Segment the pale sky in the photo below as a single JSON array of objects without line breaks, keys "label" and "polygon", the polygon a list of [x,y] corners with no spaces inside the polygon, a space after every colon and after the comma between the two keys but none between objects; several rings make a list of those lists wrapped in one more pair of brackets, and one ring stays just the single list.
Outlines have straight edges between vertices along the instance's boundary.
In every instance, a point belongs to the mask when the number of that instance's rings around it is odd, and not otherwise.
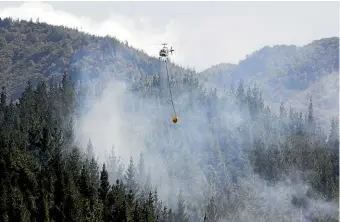
[{"label": "pale sky", "polygon": [[0,2],[0,17],[9,17],[27,19],[39,17],[40,21],[56,25],[63,25],[73,27],[82,27],[82,30],[93,34],[114,36],[121,40],[127,40],[130,45],[142,49],[150,55],[157,55],[161,43],[166,42],[173,46],[176,51],[173,57],[174,61],[182,66],[194,68],[199,71],[219,63],[237,63],[247,55],[267,45],[282,44],[290,44],[303,45],[320,38],[335,36],[339,36],[339,2],[231,2],[208,2],[43,2]]}]

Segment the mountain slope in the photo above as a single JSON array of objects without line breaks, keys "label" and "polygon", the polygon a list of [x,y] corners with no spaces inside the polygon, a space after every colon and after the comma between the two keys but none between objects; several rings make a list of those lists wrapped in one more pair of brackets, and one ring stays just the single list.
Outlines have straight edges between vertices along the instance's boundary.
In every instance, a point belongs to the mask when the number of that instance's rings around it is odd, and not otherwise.
[{"label": "mountain slope", "polygon": [[[127,79],[138,78],[144,78],[157,75],[164,71],[163,65],[158,59],[150,57],[143,52],[135,49],[111,37],[99,37],[80,32],[74,29],[49,25],[45,23],[37,23],[30,21],[15,21],[9,18],[0,19],[0,86],[6,86],[7,90],[14,100],[18,97],[30,79],[34,85],[41,79],[46,79],[48,84],[51,77],[55,80],[60,80],[64,71],[68,73],[74,81],[88,79],[94,79],[105,74],[111,77]],[[184,76],[184,73],[190,73],[190,71],[171,64],[169,67],[173,76]],[[104,71],[101,67],[105,67]]]},{"label": "mountain slope", "polygon": [[[313,42],[302,47],[290,46],[283,46],[265,47],[249,56],[245,60],[241,61],[232,74],[232,79],[237,81],[239,78],[248,79],[257,76],[264,78],[267,77],[273,79],[269,82],[273,88],[277,83],[277,81],[282,81],[286,89],[298,89],[302,90],[308,88],[309,84],[321,77],[339,69],[339,38],[334,37],[313,41]],[[278,78],[275,82],[274,78]]]},{"label": "mountain slope", "polygon": [[[332,116],[337,116],[339,103],[338,96],[339,86],[333,82],[335,84],[324,85],[331,80],[338,81],[339,65],[339,37],[333,37],[331,38],[326,38],[314,41],[302,47],[298,47],[293,45],[280,45],[272,47],[265,47],[248,56],[235,67],[231,70],[228,67],[213,71],[217,68],[211,67],[200,74],[203,76],[210,72],[209,76],[214,76],[213,85],[219,87],[237,85],[238,80],[242,79],[246,85],[252,84],[256,84],[261,90],[265,99],[278,107],[281,101],[289,102],[293,107],[300,108],[305,108],[300,101],[305,101],[306,97],[312,96],[318,101],[315,107],[320,115],[317,116],[322,118]],[[321,105],[326,103],[327,106]]]},{"label": "mountain slope", "polygon": [[[210,67],[212,68],[207,69],[200,73],[200,75],[202,79],[206,84],[221,83],[223,82],[225,77],[227,77],[232,74],[233,71],[237,66],[233,64],[226,63],[222,63],[217,65]],[[226,85],[224,87],[228,88],[230,86]],[[212,87],[214,86],[213,84]]]}]

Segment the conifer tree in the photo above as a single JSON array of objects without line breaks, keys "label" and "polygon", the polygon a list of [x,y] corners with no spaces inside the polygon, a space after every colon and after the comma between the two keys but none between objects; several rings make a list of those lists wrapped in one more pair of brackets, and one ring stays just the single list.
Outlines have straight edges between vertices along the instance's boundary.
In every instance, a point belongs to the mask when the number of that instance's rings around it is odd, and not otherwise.
[{"label": "conifer tree", "polygon": [[175,212],[174,218],[176,222],[185,222],[189,221],[189,219],[186,212],[186,208],[184,200],[182,194],[182,192],[180,192],[178,196],[177,207],[176,214]]},{"label": "conifer tree", "polygon": [[109,180],[108,176],[108,172],[106,170],[105,164],[103,164],[103,165],[100,177],[100,187],[99,194],[102,201],[105,201],[110,188]]},{"label": "conifer tree", "polygon": [[137,194],[139,185],[136,176],[136,170],[133,162],[133,158],[131,156],[130,161],[130,162],[126,171],[125,176],[125,183],[128,190],[131,190],[133,195],[135,195]]}]

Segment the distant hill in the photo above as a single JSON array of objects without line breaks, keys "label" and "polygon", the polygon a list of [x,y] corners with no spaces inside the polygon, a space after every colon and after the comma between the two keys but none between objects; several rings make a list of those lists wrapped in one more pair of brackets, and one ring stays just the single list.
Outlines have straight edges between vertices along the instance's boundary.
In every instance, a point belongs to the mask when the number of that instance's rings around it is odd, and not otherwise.
[{"label": "distant hill", "polygon": [[[224,79],[232,74],[233,70],[237,67],[237,65],[228,63],[220,63],[222,64],[215,65],[210,68],[207,69],[200,73],[200,77],[207,83],[217,83],[221,84],[226,83]],[[224,85],[224,87],[228,87],[230,86]]]},{"label": "distant hill", "polygon": [[339,99],[338,93],[339,89],[338,83],[339,81],[339,37],[332,37],[314,41],[304,46],[300,47],[292,45],[281,45],[270,47],[266,46],[250,55],[235,66],[227,66],[223,64],[209,68],[201,73],[201,77],[207,81],[214,87],[229,87],[232,85],[236,86],[238,81],[242,79],[246,85],[255,84],[260,88],[266,101],[277,106],[281,101],[285,101],[298,108],[305,108],[308,104],[308,99],[310,96],[314,97],[316,112],[320,118],[338,115]]}]

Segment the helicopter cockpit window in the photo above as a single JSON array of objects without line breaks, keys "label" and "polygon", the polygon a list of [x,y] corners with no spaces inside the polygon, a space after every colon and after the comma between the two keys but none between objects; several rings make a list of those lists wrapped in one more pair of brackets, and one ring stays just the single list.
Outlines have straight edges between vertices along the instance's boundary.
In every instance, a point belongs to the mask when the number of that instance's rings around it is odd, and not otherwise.
[{"label": "helicopter cockpit window", "polygon": [[162,56],[166,56],[166,51],[163,49],[159,51],[161,52],[159,53],[161,57]]}]

